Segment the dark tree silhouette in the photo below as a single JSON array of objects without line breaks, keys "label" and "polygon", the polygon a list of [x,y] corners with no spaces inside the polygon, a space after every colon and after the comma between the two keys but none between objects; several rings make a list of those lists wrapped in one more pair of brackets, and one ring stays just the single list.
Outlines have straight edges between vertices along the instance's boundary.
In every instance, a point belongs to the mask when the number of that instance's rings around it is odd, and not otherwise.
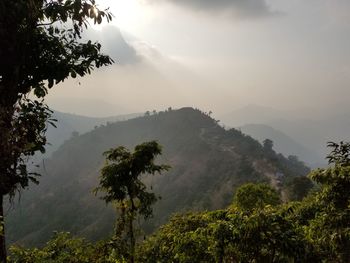
[{"label": "dark tree silhouette", "polygon": [[[110,57],[100,54],[100,44],[89,41],[85,42],[79,40],[83,29],[89,27],[88,20],[100,24],[104,17],[108,22],[112,17],[108,10],[101,11],[96,6],[95,0],[0,0],[0,7],[0,145],[0,216],[3,221],[3,200],[6,195],[12,197],[19,189],[27,187],[30,181],[38,183],[33,173],[28,172],[27,167],[28,158],[38,151],[43,151],[46,143],[45,132],[52,113],[45,103],[44,98],[54,85],[70,77],[83,76],[90,73],[92,69],[113,63]],[[6,262],[5,231],[2,227],[0,235],[0,262]]]}]

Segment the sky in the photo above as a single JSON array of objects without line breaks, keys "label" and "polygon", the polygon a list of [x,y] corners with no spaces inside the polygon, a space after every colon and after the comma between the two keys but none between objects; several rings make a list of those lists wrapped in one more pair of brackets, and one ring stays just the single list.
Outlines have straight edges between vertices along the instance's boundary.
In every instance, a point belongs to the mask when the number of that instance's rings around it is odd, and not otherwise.
[{"label": "sky", "polygon": [[177,108],[185,106],[190,106],[220,114],[224,114],[247,105],[258,105],[296,112],[301,115],[306,112],[345,111],[350,112],[348,100],[350,93],[350,0],[163,0],[96,0],[100,8],[109,7],[114,16],[112,23],[94,27],[85,33],[85,37],[101,42],[104,52],[110,55],[116,63],[112,66],[96,70],[89,76],[79,79],[68,80],[51,90],[47,100],[51,107],[61,111],[91,116],[107,116],[151,110],[163,110],[169,107]]}]

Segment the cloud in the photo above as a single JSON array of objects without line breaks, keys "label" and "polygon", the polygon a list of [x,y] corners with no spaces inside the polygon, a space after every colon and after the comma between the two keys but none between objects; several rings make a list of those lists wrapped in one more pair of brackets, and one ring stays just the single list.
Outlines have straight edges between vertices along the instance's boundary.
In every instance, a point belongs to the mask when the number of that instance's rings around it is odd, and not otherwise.
[{"label": "cloud", "polygon": [[94,41],[98,41],[102,46],[102,52],[109,55],[115,62],[116,64],[123,65],[134,64],[138,63],[142,60],[142,56],[138,54],[137,50],[129,43],[125,40],[120,31],[118,27],[113,26],[109,25],[102,28],[102,30],[89,30],[86,34],[87,39],[90,39]]},{"label": "cloud", "polygon": [[270,16],[275,14],[265,0],[145,0],[151,3],[157,3],[166,2],[188,8],[197,11],[214,14],[219,14],[226,15],[237,18],[254,18]]}]

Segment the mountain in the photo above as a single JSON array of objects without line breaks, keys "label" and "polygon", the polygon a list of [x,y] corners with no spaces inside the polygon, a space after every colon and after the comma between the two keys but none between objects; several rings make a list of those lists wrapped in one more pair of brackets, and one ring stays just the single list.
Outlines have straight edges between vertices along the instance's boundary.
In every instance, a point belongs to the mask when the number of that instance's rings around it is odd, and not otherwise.
[{"label": "mountain", "polygon": [[146,223],[140,222],[144,230],[149,233],[168,220],[171,213],[193,210],[218,209],[223,208],[230,204],[236,188],[246,182],[268,182],[280,190],[284,180],[294,176],[304,175],[309,172],[308,168],[294,158],[286,158],[266,146],[262,146],[259,142],[235,129],[227,130],[218,125],[217,121],[201,111],[190,108],[183,108],[103,125],[87,133],[74,136],[67,140],[49,159],[45,160],[40,172],[42,177],[38,186],[32,185],[29,190],[21,192],[21,202],[7,214],[7,222],[8,243],[16,242],[28,245],[40,245],[50,237],[53,231],[68,231],[94,240],[107,237],[113,230],[115,215],[113,207],[107,205],[92,194],[92,189],[98,185],[98,172],[104,164],[103,152],[113,147],[121,145],[131,148],[145,141],[156,140],[163,146],[163,154],[158,161],[172,166],[171,171],[165,174],[145,178],[145,183],[163,198],[155,206],[153,219]]},{"label": "mountain", "polygon": [[[310,155],[305,155],[304,151],[299,153],[300,159],[308,163],[313,167],[318,167],[327,165],[325,158],[329,152],[326,146],[328,141],[350,141],[350,110],[344,108],[344,112],[338,112],[333,109],[322,110],[300,109],[293,111],[282,111],[271,108],[254,105],[250,105],[236,110],[218,117],[227,127],[241,127],[246,125],[259,124],[267,125],[280,133],[283,133],[298,144],[307,149]],[[278,136],[274,139],[275,131],[270,131],[273,133],[268,136],[273,140],[278,140],[280,141],[275,145],[280,148],[282,144],[289,144],[290,140],[283,142]],[[261,133],[255,131],[253,135],[259,138],[267,134],[260,129]],[[286,149],[286,151],[280,151],[288,155],[295,153]]]},{"label": "mountain", "polygon": [[59,112],[60,111],[54,111],[52,118],[57,120],[56,124],[56,128],[49,125],[46,135],[48,143],[45,156],[50,156],[61,145],[73,135],[79,135],[75,133],[85,133],[94,129],[95,126],[99,126],[108,122],[113,122],[125,120],[139,116],[140,114],[127,114],[101,118],[91,117]]},{"label": "mountain", "polygon": [[138,63],[142,60],[142,56],[140,56],[135,48],[129,43],[125,39],[119,28],[115,26],[111,25],[106,25],[100,30],[90,30],[85,32],[87,39],[100,42],[102,47],[102,51],[110,56],[117,64],[122,65],[126,65]]},{"label": "mountain", "polygon": [[341,141],[350,141],[350,117],[346,115],[337,115],[329,118],[320,119],[280,120],[271,121],[271,122],[267,124],[281,131],[286,133],[295,140],[317,154],[317,155],[321,157],[316,165],[320,166],[320,164],[325,163],[325,158],[329,152],[329,149],[327,149],[327,142],[332,141],[338,142]]},{"label": "mountain", "polygon": [[303,145],[299,143],[289,136],[282,132],[271,127],[267,125],[261,124],[247,124],[240,127],[239,128],[242,132],[253,137],[262,143],[266,139],[271,139],[274,143],[274,147],[275,151],[281,153],[286,156],[291,155],[295,155],[301,160],[305,162],[310,165],[310,164],[314,164],[319,162],[323,159],[315,152],[314,152]]}]

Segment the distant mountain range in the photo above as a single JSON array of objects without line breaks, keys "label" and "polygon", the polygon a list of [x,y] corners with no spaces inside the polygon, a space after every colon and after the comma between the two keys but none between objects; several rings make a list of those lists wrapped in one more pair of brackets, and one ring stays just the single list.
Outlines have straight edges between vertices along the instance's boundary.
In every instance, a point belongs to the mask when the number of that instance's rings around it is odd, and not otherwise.
[{"label": "distant mountain range", "polygon": [[[158,161],[172,166],[171,171],[161,176],[146,177],[144,182],[163,198],[155,205],[155,217],[148,223],[140,222],[147,234],[166,221],[172,213],[193,210],[216,209],[223,208],[230,204],[236,188],[246,182],[267,182],[278,188],[283,190],[283,182],[289,178],[307,174],[310,170],[294,158],[286,158],[267,147],[263,147],[259,142],[235,129],[226,130],[207,114],[191,108],[185,108],[178,110],[172,110],[112,123],[98,124],[109,120],[94,119],[56,113],[57,118],[62,118],[61,126],[66,128],[60,131],[60,135],[50,133],[52,137],[68,137],[60,147],[49,158],[44,161],[40,171],[42,175],[39,186],[32,185],[29,190],[21,192],[21,203],[8,213],[6,223],[9,243],[16,242],[28,245],[42,245],[51,235],[53,231],[67,231],[84,236],[93,240],[105,238],[112,232],[115,218],[113,206],[107,206],[92,194],[92,189],[97,186],[99,171],[104,164],[103,152],[113,147],[123,145],[130,148],[145,141],[156,140],[163,146],[164,152]],[[70,136],[71,131],[82,131],[90,129],[91,124],[97,126],[92,130],[83,134]]]},{"label": "distant mountain range", "polygon": [[54,111],[52,118],[58,120],[55,122],[56,128],[50,125],[49,125],[47,133],[47,138],[48,144],[46,147],[46,152],[45,157],[49,156],[63,144],[67,140],[74,135],[85,133],[94,129],[94,127],[106,124],[109,122],[123,121],[132,118],[142,115],[140,113],[119,115],[115,116],[99,118],[94,117],[90,117],[72,114],[59,112],[60,111]]},{"label": "distant mountain range", "polygon": [[325,158],[329,152],[326,146],[328,141],[350,141],[350,114],[335,112],[319,112],[305,109],[301,109],[297,111],[281,111],[271,108],[251,105],[218,117],[222,123],[230,127],[240,127],[245,132],[260,140],[266,137],[275,141],[275,149],[285,154],[296,154],[304,161],[313,167],[324,166],[326,162]]},{"label": "distant mountain range", "polygon": [[281,153],[286,156],[292,155],[296,156],[301,160],[309,164],[314,164],[319,163],[322,158],[318,153],[314,152],[303,145],[299,143],[284,133],[269,126],[264,124],[248,124],[242,126],[238,128],[244,133],[251,136],[257,140],[262,143],[266,139],[271,139],[274,143],[274,151]]}]

